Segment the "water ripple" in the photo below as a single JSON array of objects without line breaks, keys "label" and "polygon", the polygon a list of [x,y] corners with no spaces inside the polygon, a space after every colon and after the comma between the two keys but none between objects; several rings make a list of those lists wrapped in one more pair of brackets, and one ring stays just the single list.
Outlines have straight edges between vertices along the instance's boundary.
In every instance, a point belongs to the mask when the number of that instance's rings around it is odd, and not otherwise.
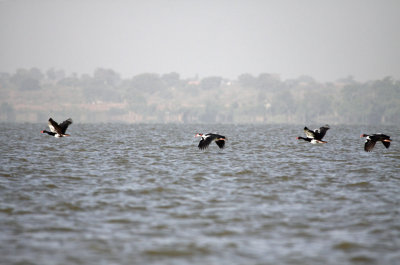
[{"label": "water ripple", "polygon": [[[370,154],[363,151],[363,141],[359,139],[360,128],[353,126],[332,126],[326,136],[327,144],[319,146],[297,141],[295,137],[302,133],[302,126],[272,125],[119,125],[115,135],[116,125],[96,125],[74,124],[70,129],[71,137],[58,139],[41,135],[42,124],[28,126],[30,133],[26,135],[25,124],[2,125],[2,129],[13,130],[13,134],[1,134],[0,179],[0,227],[3,232],[0,253],[4,264],[296,264],[395,264],[400,258],[397,250],[400,244],[399,177],[400,146],[394,141],[389,150],[378,145]],[[192,136],[198,131],[213,131],[228,136],[226,148],[220,151],[214,143],[205,151],[197,149],[198,140]],[[389,135],[396,135],[398,127],[377,128],[369,127],[361,131],[385,130]]]}]

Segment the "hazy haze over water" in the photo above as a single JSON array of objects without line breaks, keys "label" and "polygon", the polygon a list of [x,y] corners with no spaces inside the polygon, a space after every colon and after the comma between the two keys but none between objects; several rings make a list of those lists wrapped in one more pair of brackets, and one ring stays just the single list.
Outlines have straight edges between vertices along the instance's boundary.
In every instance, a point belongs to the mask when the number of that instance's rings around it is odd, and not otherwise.
[{"label": "hazy haze over water", "polygon": [[44,70],[52,67],[78,73],[91,73],[98,67],[111,68],[127,77],[145,72],[166,73],[174,71],[185,77],[218,75],[228,78],[234,78],[243,73],[258,74],[264,72],[280,74],[284,78],[295,78],[301,75],[309,75],[321,81],[331,81],[350,75],[361,81],[377,79],[387,76],[400,77],[400,37],[398,33],[400,1],[366,1],[362,0],[346,1],[159,1],[93,1],[52,1],[48,0],[30,1],[26,0],[12,1],[0,1],[0,71],[11,72],[18,68],[37,67]]}]

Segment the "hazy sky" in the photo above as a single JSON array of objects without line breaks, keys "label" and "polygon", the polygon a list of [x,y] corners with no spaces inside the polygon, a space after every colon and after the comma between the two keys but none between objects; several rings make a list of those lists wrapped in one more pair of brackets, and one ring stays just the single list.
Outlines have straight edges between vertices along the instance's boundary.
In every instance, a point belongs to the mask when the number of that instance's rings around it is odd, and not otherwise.
[{"label": "hazy sky", "polygon": [[277,73],[284,79],[309,75],[320,81],[331,81],[351,75],[357,80],[363,81],[391,76],[400,79],[400,0],[313,0],[291,1],[245,0],[241,1],[229,0],[145,0],[141,1],[103,0],[0,0],[0,71],[12,73],[18,68],[37,67],[44,71],[52,67],[70,72],[92,74],[97,67],[110,68],[127,78],[144,72],[159,73],[179,72],[182,78],[198,75],[202,77],[217,75],[233,79],[244,72],[256,75],[262,73]]}]

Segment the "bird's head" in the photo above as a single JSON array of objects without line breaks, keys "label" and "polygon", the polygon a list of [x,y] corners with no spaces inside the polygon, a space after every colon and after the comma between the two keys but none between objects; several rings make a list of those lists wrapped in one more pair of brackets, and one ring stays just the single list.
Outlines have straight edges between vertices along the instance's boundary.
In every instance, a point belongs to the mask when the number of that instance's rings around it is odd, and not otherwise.
[{"label": "bird's head", "polygon": [[362,134],[361,133],[360,138],[369,136],[366,134]]},{"label": "bird's head", "polygon": [[202,133],[198,133],[194,136],[197,137],[202,137],[204,135]]}]

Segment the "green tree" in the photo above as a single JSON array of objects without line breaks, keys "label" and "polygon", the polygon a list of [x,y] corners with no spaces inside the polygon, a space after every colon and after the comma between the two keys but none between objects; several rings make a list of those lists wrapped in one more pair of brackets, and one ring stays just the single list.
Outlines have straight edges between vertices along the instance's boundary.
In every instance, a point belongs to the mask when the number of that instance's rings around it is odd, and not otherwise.
[{"label": "green tree", "polygon": [[19,90],[27,91],[30,90],[37,90],[41,89],[41,85],[40,82],[44,77],[44,76],[39,69],[35,68],[31,68],[30,70],[24,69],[18,69],[15,74],[11,77],[11,80],[16,86]]},{"label": "green tree", "polygon": [[263,73],[259,75],[256,82],[256,86],[258,89],[265,90],[274,90],[280,87],[281,83],[279,77],[275,75],[266,73]]},{"label": "green tree", "polygon": [[173,72],[166,74],[162,75],[161,79],[167,88],[168,87],[181,87],[182,83],[181,79],[180,81],[180,76],[179,74],[175,72]]},{"label": "green tree", "polygon": [[54,81],[58,81],[64,78],[65,78],[65,74],[64,70],[56,70],[53,68],[51,68],[47,70],[46,75],[48,79]]},{"label": "green tree", "polygon": [[209,90],[216,89],[220,87],[222,82],[222,77],[214,76],[210,77],[207,77],[201,80],[201,81],[200,85],[202,89]]},{"label": "green tree", "polygon": [[100,82],[108,86],[115,87],[120,84],[121,80],[121,78],[119,74],[114,71],[110,69],[107,69],[99,68],[95,70],[93,78],[98,82]]},{"label": "green tree", "polygon": [[246,73],[245,74],[241,74],[238,78],[238,82],[240,86],[245,88],[248,87],[256,87],[257,85],[257,77],[256,79],[253,75]]},{"label": "green tree", "polygon": [[142,74],[141,74],[134,76],[131,82],[131,88],[144,92],[151,93],[153,93],[163,88],[164,88],[163,83],[160,78],[158,74],[146,73]]}]

